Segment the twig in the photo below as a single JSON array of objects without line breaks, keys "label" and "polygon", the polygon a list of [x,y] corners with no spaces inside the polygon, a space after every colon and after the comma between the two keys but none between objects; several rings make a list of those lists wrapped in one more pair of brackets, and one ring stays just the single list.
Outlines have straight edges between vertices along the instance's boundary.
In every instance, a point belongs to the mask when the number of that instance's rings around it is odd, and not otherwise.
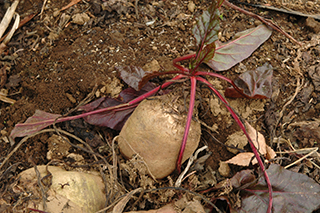
[{"label": "twig", "polygon": [[12,99],[9,98],[0,94],[0,101],[11,104],[13,104],[17,101],[16,100]]},{"label": "twig", "polygon": [[241,4],[258,8],[263,9],[271,10],[274,11],[288,14],[293,15],[305,17],[309,17],[313,18],[317,20],[320,20],[320,15],[317,15],[305,14],[297,11],[282,9],[271,6],[259,5],[255,4],[251,4],[243,2],[237,1],[231,1],[233,2]]},{"label": "twig", "polygon": [[251,12],[245,10],[233,4],[226,0],[224,2],[225,5],[230,7],[231,8],[239,11],[240,12],[250,16],[261,21],[262,22],[273,29],[281,33],[296,43],[300,45],[303,45],[287,33],[274,23],[273,22],[272,20],[266,19],[262,17]]},{"label": "twig", "polygon": [[[22,144],[30,138],[31,138],[39,134],[45,133],[48,132],[55,132],[55,130],[53,129],[45,129],[27,136],[22,139],[16,146],[6,157],[1,163],[0,168],[0,172],[1,170],[13,154],[20,148]],[[0,177],[2,174],[1,172]]]},{"label": "twig", "polygon": [[17,6],[19,2],[19,0],[15,0],[13,4],[9,7],[4,16],[0,24],[0,39],[4,33],[9,25],[14,14]]},{"label": "twig", "polygon": [[317,152],[318,148],[317,146],[316,148],[313,148],[315,149],[308,154],[299,159],[292,163],[284,167],[286,169],[300,162],[310,156],[316,152]]},{"label": "twig", "polygon": [[41,181],[42,177],[41,179],[41,175],[38,169],[36,164],[31,160],[32,165],[33,164],[37,179],[37,183],[40,189],[42,197],[43,206],[43,210],[46,211],[47,207],[47,201],[46,203],[47,198],[46,193],[44,189],[44,186]]},{"label": "twig", "polygon": [[135,0],[135,9],[136,19],[139,20],[139,16],[138,7],[138,1],[140,0]]},{"label": "twig", "polygon": [[[36,13],[32,14],[31,14],[27,16],[22,20],[21,20],[19,24],[18,29],[20,28],[32,19],[36,14]],[[3,36],[0,40],[1,43],[6,37],[7,37],[9,33],[7,33],[7,34]]]},{"label": "twig", "polygon": [[68,5],[62,8],[61,8],[59,12],[60,12],[69,8],[70,7],[71,7],[76,4],[80,2],[82,0],[72,0]]},{"label": "twig", "polygon": [[47,2],[47,0],[44,0],[41,10],[40,14],[39,15],[41,20],[42,18],[42,14],[45,8],[45,6]]},{"label": "twig", "polygon": [[195,152],[195,154],[190,157],[187,165],[185,169],[179,176],[175,184],[175,187],[180,187],[182,181],[185,175],[188,171],[194,161],[195,160],[196,160],[199,153],[204,150],[208,148],[208,146],[204,146],[200,148]]},{"label": "twig", "polygon": [[113,163],[113,167],[112,165],[113,172],[113,176],[114,180],[117,180],[117,156],[115,152],[115,148],[114,146],[115,142],[118,138],[120,136],[116,136],[112,141],[112,147]]},{"label": "twig", "polygon": [[[275,133],[275,131],[279,123],[283,116],[283,114],[287,106],[292,103],[292,102],[300,91],[303,85],[304,81],[304,80],[303,78],[300,83],[300,79],[299,76],[295,77],[297,78],[297,86],[295,90],[295,92],[288,102],[286,102],[286,103],[282,108],[282,109],[279,114],[279,117],[276,122],[275,127],[272,133],[272,138],[274,137]],[[271,145],[272,147],[272,144]]]}]

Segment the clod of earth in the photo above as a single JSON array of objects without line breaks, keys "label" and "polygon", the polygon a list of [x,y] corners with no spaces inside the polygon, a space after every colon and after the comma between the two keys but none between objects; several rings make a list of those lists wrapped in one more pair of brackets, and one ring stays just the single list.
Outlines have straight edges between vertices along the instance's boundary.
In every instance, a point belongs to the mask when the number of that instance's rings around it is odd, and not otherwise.
[{"label": "clod of earth", "polygon": [[[103,192],[104,188],[104,184],[100,176],[83,172],[71,171],[65,171],[59,167],[51,166],[37,166],[37,170],[39,171],[41,177],[38,177],[42,184],[42,190],[44,190],[46,195],[40,193],[41,189],[38,185],[37,175],[34,168],[27,169],[19,174],[20,181],[15,190],[23,192],[23,190],[30,192],[32,192],[34,199],[29,200],[28,205],[29,208],[53,213],[65,212],[66,213],[85,213],[95,212],[103,208],[106,201],[106,198]],[[43,196],[47,196],[45,200],[46,209],[43,204]],[[68,208],[64,207],[68,206]]]},{"label": "clod of earth", "polygon": [[[178,157],[182,139],[184,132],[186,119],[186,115],[183,115],[175,110],[173,104],[176,105],[171,97],[167,95],[159,97],[155,97],[150,100],[145,100],[141,102],[127,121],[121,131],[118,140],[120,151],[125,157],[129,158],[138,153],[144,160],[147,165],[151,175],[158,179],[164,178],[174,171],[176,167],[176,162]],[[192,121],[185,151],[183,157],[183,162],[190,157],[197,147],[200,140],[201,132],[201,128],[199,123]]]}]

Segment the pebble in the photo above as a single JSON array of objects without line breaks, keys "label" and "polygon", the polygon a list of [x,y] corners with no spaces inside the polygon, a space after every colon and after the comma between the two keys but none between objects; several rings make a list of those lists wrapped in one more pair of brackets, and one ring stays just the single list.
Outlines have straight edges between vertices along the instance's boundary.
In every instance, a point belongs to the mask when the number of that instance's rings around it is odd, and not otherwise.
[{"label": "pebble", "polygon": [[79,13],[72,16],[72,23],[78,24],[79,25],[84,25],[88,20],[89,22],[90,18],[86,13]]},{"label": "pebble", "polygon": [[221,176],[226,177],[230,177],[230,174],[231,170],[228,164],[228,163],[221,161],[220,162],[219,168],[218,170]]},{"label": "pebble", "polygon": [[60,12],[61,11],[57,10],[53,12],[53,17],[57,17],[60,13]]},{"label": "pebble", "polygon": [[73,103],[74,103],[78,102],[76,100],[71,94],[67,93],[66,94],[67,98]]},{"label": "pebble", "polygon": [[308,17],[306,20],[306,27],[311,31],[312,31],[317,34],[320,32],[320,27],[319,22],[317,22],[314,18]]},{"label": "pebble", "polygon": [[194,12],[196,4],[195,6],[194,2],[190,1],[188,4],[188,9],[192,14]]}]

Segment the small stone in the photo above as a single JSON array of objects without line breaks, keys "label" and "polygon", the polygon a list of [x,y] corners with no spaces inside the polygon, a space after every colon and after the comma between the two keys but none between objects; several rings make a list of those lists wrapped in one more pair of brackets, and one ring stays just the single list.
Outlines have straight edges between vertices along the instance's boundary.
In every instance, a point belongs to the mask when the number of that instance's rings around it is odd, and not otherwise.
[{"label": "small stone", "polygon": [[53,17],[57,17],[60,13],[60,12],[61,11],[57,10],[53,12]]},{"label": "small stone", "polygon": [[71,94],[67,93],[66,94],[67,98],[73,103],[74,103],[78,102],[76,100]]},{"label": "small stone", "polygon": [[154,60],[149,63],[145,64],[145,67],[144,65],[143,70],[148,71],[159,71],[161,67],[160,66],[157,60]]},{"label": "small stone", "polygon": [[84,157],[81,155],[73,153],[71,153],[66,157],[71,158],[78,162],[84,160]]},{"label": "small stone", "polygon": [[90,17],[85,13],[79,13],[72,16],[72,23],[78,24],[79,25],[83,25],[90,20]]},{"label": "small stone", "polygon": [[221,161],[220,162],[220,163],[218,171],[219,172],[221,176],[226,177],[230,177],[230,172],[231,170],[228,164],[228,163]]},{"label": "small stone", "polygon": [[5,130],[1,130],[0,133],[2,136],[7,135],[9,133]]},{"label": "small stone", "polygon": [[186,20],[190,18],[192,16],[184,13],[179,13],[181,14],[177,15],[176,19],[180,21]]},{"label": "small stone", "polygon": [[307,28],[311,31],[317,34],[318,33],[320,32],[320,26],[319,22],[317,22],[314,18],[308,17],[306,20],[306,28]]},{"label": "small stone", "polygon": [[101,93],[98,89],[95,93],[95,95],[98,99],[101,95]]},{"label": "small stone", "polygon": [[107,88],[106,86],[103,86],[100,90],[101,93],[104,94],[106,92]]},{"label": "small stone", "polygon": [[181,23],[180,22],[179,27],[182,31],[185,31],[185,27],[183,23]]},{"label": "small stone", "polygon": [[263,23],[261,21],[257,20],[254,21],[255,26],[261,25]]},{"label": "small stone", "polygon": [[153,50],[157,50],[157,47],[155,46],[152,47]]},{"label": "small stone", "polygon": [[194,2],[190,1],[188,4],[188,10],[193,13],[195,9],[196,4],[195,6]]}]

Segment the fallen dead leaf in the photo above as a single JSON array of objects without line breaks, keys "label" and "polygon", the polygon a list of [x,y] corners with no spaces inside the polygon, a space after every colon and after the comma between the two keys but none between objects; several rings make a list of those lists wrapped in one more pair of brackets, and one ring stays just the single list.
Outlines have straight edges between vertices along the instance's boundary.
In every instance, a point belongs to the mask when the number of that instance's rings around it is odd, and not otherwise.
[{"label": "fallen dead leaf", "polygon": [[240,153],[235,156],[232,158],[226,161],[226,163],[235,164],[235,165],[244,166],[249,166],[251,161],[253,165],[257,163],[257,161],[255,157],[254,158],[254,153],[248,152],[243,152],[245,153]]},{"label": "fallen dead leaf", "polygon": [[[265,139],[263,135],[256,130],[247,122],[245,122],[248,134],[252,140],[254,145],[258,150],[261,155],[265,156],[267,160],[273,159],[276,155],[276,154],[272,148],[266,145]],[[228,163],[241,166],[249,166],[251,162],[252,166],[253,165],[257,163],[257,160],[252,152],[243,152],[245,153],[240,153],[225,162]]]},{"label": "fallen dead leaf", "polygon": [[261,153],[259,154],[265,155],[267,152],[267,147],[264,136],[255,129],[247,122],[245,122],[245,123],[247,130],[247,131],[255,146],[258,150]]}]

